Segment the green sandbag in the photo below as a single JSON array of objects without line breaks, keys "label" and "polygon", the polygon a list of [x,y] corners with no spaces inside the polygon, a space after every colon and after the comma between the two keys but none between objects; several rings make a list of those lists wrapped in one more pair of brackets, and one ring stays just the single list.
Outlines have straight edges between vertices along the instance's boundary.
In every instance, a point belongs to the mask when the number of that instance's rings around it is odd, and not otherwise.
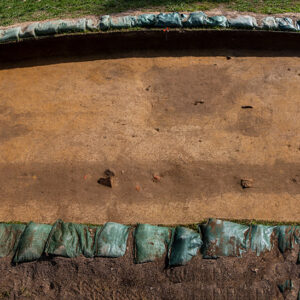
[{"label": "green sandbag", "polygon": [[281,293],[283,293],[287,290],[292,290],[294,287],[293,281],[291,280],[286,280],[285,282],[280,285],[278,285],[278,287]]},{"label": "green sandbag", "polygon": [[111,21],[111,17],[108,15],[103,15],[105,16],[101,16],[99,25],[101,30],[105,31],[109,29],[110,29]]},{"label": "green sandbag", "polygon": [[110,23],[110,28],[115,29],[121,29],[132,28],[137,26],[137,17],[135,16],[123,16],[125,17],[111,18]]},{"label": "green sandbag", "polygon": [[134,233],[135,241],[135,263],[142,263],[154,261],[159,258],[162,258],[165,254],[170,243],[172,234],[172,230],[167,227],[163,227],[146,224],[139,224],[136,228]]},{"label": "green sandbag", "polygon": [[37,23],[35,29],[35,34],[38,36],[54,35],[58,33],[58,29],[59,27],[60,21],[48,21],[50,22],[41,23]]},{"label": "green sandbag", "polygon": [[73,20],[59,20],[58,23],[59,23],[58,25],[57,32],[60,33],[80,32],[82,32],[86,31],[86,19],[80,19],[75,21]]},{"label": "green sandbag", "polygon": [[127,246],[127,241],[130,227],[125,225],[120,224],[111,222],[107,222],[104,226],[102,230],[99,235],[97,235],[95,242],[96,243],[95,256],[110,257],[121,257],[125,254]]},{"label": "green sandbag", "polygon": [[91,31],[97,31],[99,28],[99,22],[97,22],[92,19],[86,19],[86,30]]},{"label": "green sandbag", "polygon": [[290,250],[294,248],[295,241],[295,237],[294,233],[295,231],[295,227],[291,225],[283,225],[279,226],[276,226],[276,232],[278,239],[278,246],[279,250],[283,253],[287,250]]},{"label": "green sandbag", "polygon": [[207,19],[208,19],[206,14],[202,12],[194,12],[190,14],[187,20],[182,23],[183,25],[183,27],[187,27],[191,28],[196,27],[203,27],[206,23]]},{"label": "green sandbag", "polygon": [[156,23],[155,26],[158,27],[163,27],[161,28],[168,27],[175,28],[182,27],[182,23],[180,14],[175,12],[176,13],[161,13],[157,15]]},{"label": "green sandbag", "polygon": [[36,37],[35,33],[35,29],[37,25],[37,23],[33,23],[31,24],[26,27],[22,29],[21,30],[19,34],[19,37],[22,38],[32,38]]},{"label": "green sandbag", "polygon": [[255,18],[251,16],[239,16],[231,20],[230,18],[228,21],[229,27],[233,28],[242,29],[253,29],[258,27],[257,22]]},{"label": "green sandbag", "polygon": [[266,30],[278,30],[278,23],[274,17],[267,17],[263,19],[262,20],[262,28]]},{"label": "green sandbag", "polygon": [[224,16],[212,16],[214,17],[209,17],[205,19],[204,18],[204,23],[205,27],[222,27],[224,28],[228,26],[228,22],[226,17]]},{"label": "green sandbag", "polygon": [[206,225],[201,225],[203,233],[203,258],[217,258],[223,256],[241,256],[243,252],[247,251],[250,246],[249,240],[246,238],[249,233],[249,226],[237,224],[232,222],[219,220],[215,219],[210,219]]},{"label": "green sandbag", "polygon": [[156,23],[156,19],[157,15],[151,14],[143,14],[139,16],[138,15],[137,22],[137,26],[142,27],[154,27],[154,26]]},{"label": "green sandbag", "polygon": [[97,227],[91,228],[85,225],[70,223],[65,223],[61,220],[57,220],[53,226],[48,239],[45,249],[45,253],[48,254],[67,257],[72,258],[80,256],[82,254],[87,257],[93,257],[95,248],[93,235],[97,231]]},{"label": "green sandbag", "polygon": [[172,266],[184,265],[188,263],[192,258],[192,257],[196,256],[203,242],[202,241],[200,234],[190,229],[183,227],[176,227],[173,241],[171,247],[169,258],[169,265]]},{"label": "green sandbag", "polygon": [[13,263],[18,263],[31,261],[39,259],[43,253],[45,246],[47,240],[52,227],[51,225],[42,224],[38,224],[31,222],[27,224],[25,229],[20,237],[19,242],[17,246],[15,255],[13,259]]},{"label": "green sandbag", "polygon": [[15,28],[11,28],[4,30],[0,30],[0,43],[12,41],[18,41],[19,39],[19,35],[21,28],[22,27],[13,27]]},{"label": "green sandbag", "polygon": [[275,229],[277,227],[273,226],[255,225],[251,225],[251,239],[250,244],[251,250],[256,252],[258,257],[261,253],[262,253],[266,251],[271,251],[274,245]]},{"label": "green sandbag", "polygon": [[26,226],[25,224],[7,224],[1,223],[0,226],[0,257],[3,258],[1,257],[13,256],[16,250],[20,237],[22,234]]},{"label": "green sandbag", "polygon": [[277,20],[279,30],[286,31],[295,31],[297,30],[293,23],[293,20],[290,18],[284,17],[286,18],[276,18],[276,22]]}]

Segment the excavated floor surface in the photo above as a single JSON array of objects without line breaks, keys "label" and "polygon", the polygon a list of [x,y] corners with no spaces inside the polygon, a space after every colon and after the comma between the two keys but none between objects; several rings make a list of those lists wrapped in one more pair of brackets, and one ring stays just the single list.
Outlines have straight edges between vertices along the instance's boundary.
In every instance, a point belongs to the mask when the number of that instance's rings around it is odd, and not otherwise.
[{"label": "excavated floor surface", "polygon": [[[239,219],[258,219],[282,221],[300,221],[300,57],[212,56],[180,55],[173,52],[171,57],[134,57],[78,61],[5,69],[0,70],[0,198],[0,219],[4,221],[17,220],[53,223],[58,217],[68,221],[99,224],[109,221],[125,223],[182,224],[193,223],[208,217]],[[115,174],[112,188],[96,183],[103,176],[106,169],[112,170]],[[241,179],[252,179],[252,187],[244,190],[241,186]]]}]

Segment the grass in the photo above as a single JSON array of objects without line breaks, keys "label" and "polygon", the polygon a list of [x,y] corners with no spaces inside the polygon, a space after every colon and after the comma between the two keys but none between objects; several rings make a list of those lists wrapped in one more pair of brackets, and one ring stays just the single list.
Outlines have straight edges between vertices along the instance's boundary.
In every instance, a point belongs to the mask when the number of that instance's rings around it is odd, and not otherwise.
[{"label": "grass", "polygon": [[96,15],[116,13],[130,10],[155,11],[185,11],[206,10],[221,7],[225,9],[269,14],[289,12],[300,12],[300,0],[208,0],[199,1],[191,0],[184,0],[182,1],[176,0],[86,0],[2,0],[0,3],[0,25],[3,26],[26,21],[31,21],[42,20],[52,18],[78,17],[86,15]]}]

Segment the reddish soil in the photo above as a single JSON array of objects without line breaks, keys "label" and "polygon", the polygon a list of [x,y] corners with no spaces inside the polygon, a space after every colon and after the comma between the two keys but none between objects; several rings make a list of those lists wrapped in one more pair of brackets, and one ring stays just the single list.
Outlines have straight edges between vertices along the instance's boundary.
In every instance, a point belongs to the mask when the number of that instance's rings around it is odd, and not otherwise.
[{"label": "reddish soil", "polygon": [[[171,224],[180,223],[193,223],[208,217],[243,219],[265,219],[281,221],[299,221],[300,179],[300,100],[300,59],[296,57],[239,57],[182,56],[178,57],[133,57],[74,62],[0,70],[0,171],[1,189],[0,220],[6,221],[12,220],[46,222],[53,223],[58,217],[68,221],[99,224],[109,221],[128,223],[142,222]],[[115,174],[112,188],[96,183],[103,176],[106,169],[111,169]],[[247,178],[252,180],[251,188],[242,189],[241,180]],[[160,181],[153,181],[153,176],[160,176]]]}]

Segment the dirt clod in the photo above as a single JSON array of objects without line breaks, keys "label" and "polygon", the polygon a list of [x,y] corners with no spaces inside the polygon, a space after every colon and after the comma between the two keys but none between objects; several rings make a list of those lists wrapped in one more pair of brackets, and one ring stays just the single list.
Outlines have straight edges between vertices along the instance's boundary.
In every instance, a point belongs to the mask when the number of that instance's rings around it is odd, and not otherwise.
[{"label": "dirt clod", "polygon": [[115,176],[115,173],[109,169],[108,169],[106,170],[105,170],[104,174],[109,177]]},{"label": "dirt clod", "polygon": [[254,187],[253,186],[253,180],[251,179],[241,179],[241,185],[243,189],[248,188]]},{"label": "dirt clod", "polygon": [[112,179],[111,177],[107,177],[105,178],[100,178],[98,181],[99,184],[112,188]]},{"label": "dirt clod", "polygon": [[202,104],[206,103],[202,100],[198,100],[194,102],[194,105]]},{"label": "dirt clod", "polygon": [[153,176],[153,180],[154,182],[158,182],[161,181],[161,177],[159,175],[155,174]]}]

